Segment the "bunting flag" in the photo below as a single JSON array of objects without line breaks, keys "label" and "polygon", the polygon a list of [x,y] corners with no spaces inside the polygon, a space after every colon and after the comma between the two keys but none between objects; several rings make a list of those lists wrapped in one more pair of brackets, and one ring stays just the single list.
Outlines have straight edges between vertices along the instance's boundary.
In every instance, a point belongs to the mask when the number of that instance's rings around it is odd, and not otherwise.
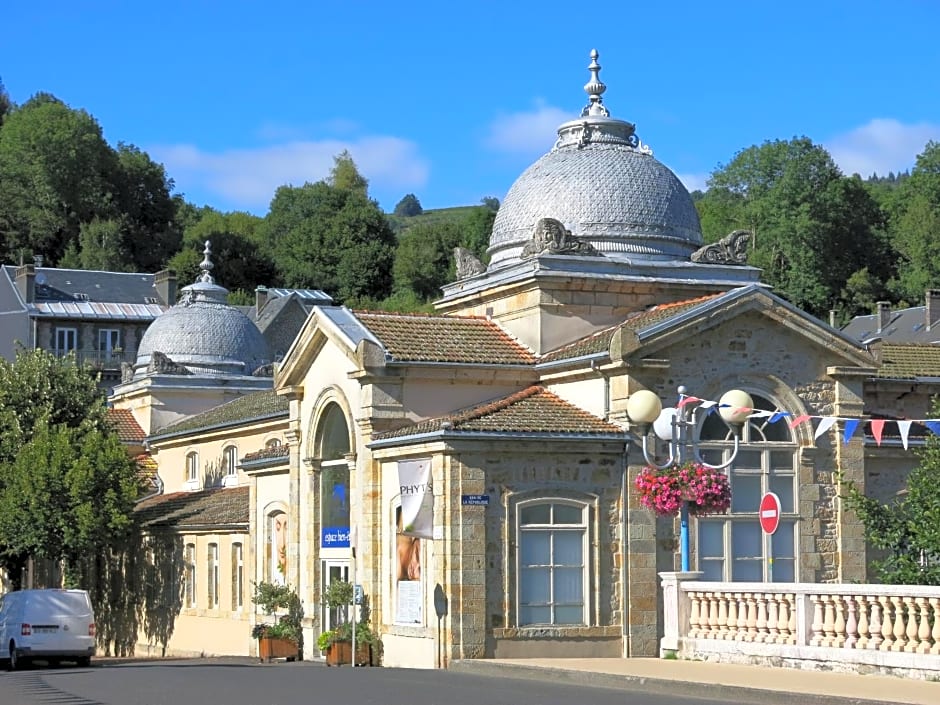
[{"label": "bunting flag", "polygon": [[[737,413],[746,412],[749,418],[761,418],[768,419],[768,423],[777,423],[786,419],[791,430],[803,423],[818,420],[814,432],[814,440],[818,439],[836,426],[837,422],[843,422],[842,441],[847,445],[860,427],[867,428],[878,447],[884,442],[886,433],[890,433],[891,425],[896,425],[898,435],[905,450],[909,450],[909,439],[911,427],[915,423],[925,427],[934,434],[940,436],[940,419],[901,419],[897,420],[856,418],[802,414],[796,414],[783,410],[772,411],[761,409],[743,407],[733,409]],[[713,413],[716,409],[731,408],[731,405],[687,395],[679,397],[677,408],[696,403],[698,409],[703,409],[707,415]]]}]

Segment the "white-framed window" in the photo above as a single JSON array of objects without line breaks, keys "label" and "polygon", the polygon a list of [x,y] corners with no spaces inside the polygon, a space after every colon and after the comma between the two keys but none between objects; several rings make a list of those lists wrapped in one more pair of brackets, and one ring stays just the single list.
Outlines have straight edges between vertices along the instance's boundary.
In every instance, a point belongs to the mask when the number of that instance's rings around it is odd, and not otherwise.
[{"label": "white-framed window", "polygon": [[121,331],[118,329],[107,329],[103,328],[98,330],[98,348],[99,358],[106,361],[110,361],[114,357],[119,357],[119,351],[121,347]]},{"label": "white-framed window", "polygon": [[199,461],[198,452],[192,451],[186,454],[186,479],[188,483],[198,483],[198,473]]},{"label": "white-framed window", "polygon": [[55,347],[55,354],[59,356],[65,355],[77,349],[77,343],[78,333],[76,328],[57,327],[55,330],[55,337],[54,341]]},{"label": "white-framed window", "polygon": [[223,474],[229,476],[233,476],[237,475],[238,451],[237,447],[233,445],[229,445],[224,448],[223,453]]},{"label": "white-framed window", "polygon": [[[710,581],[795,582],[798,574],[799,516],[798,511],[797,446],[786,417],[771,416],[750,418],[743,428],[739,453],[728,470],[732,493],[732,504],[728,514],[702,517],[697,520],[697,545],[698,569],[704,573],[703,579]],[[717,464],[730,455],[733,442],[728,429],[715,415],[709,415],[702,425],[700,437],[705,461]],[[774,492],[782,503],[779,527],[773,535],[766,535],[759,524],[759,506],[761,498],[767,492]],[[752,393],[755,408],[775,412],[782,410],[767,399]]]},{"label": "white-framed window", "polygon": [[518,626],[553,625],[588,625],[588,619],[588,527],[588,504],[559,499],[542,499],[518,503],[517,512],[518,552],[517,556],[518,610]]},{"label": "white-framed window", "polygon": [[191,543],[185,545],[184,554],[184,607],[193,609],[196,605],[196,549],[195,544]]},{"label": "white-framed window", "polygon": [[243,609],[244,577],[244,561],[243,544],[239,542],[234,542],[232,546],[232,610],[237,611]]},{"label": "white-framed window", "polygon": [[211,543],[208,545],[207,560],[208,595],[207,600],[210,609],[219,607],[219,547],[217,543]]}]

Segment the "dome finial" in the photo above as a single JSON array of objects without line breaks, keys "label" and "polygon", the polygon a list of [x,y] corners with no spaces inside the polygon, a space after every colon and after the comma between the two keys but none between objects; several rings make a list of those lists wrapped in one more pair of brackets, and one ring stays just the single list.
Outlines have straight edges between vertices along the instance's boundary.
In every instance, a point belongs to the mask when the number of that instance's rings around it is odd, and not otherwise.
[{"label": "dome finial", "polygon": [[200,265],[202,272],[197,280],[204,283],[213,284],[214,280],[210,273],[214,266],[210,259],[211,252],[210,241],[205,240],[204,257]]},{"label": "dome finial", "polygon": [[590,102],[582,111],[581,116],[598,116],[609,117],[609,112],[603,104],[601,95],[606,91],[606,86],[599,78],[599,72],[602,67],[597,61],[599,54],[596,49],[592,49],[591,54],[591,62],[588,68],[591,72],[591,78],[584,88],[585,92],[589,95]]}]

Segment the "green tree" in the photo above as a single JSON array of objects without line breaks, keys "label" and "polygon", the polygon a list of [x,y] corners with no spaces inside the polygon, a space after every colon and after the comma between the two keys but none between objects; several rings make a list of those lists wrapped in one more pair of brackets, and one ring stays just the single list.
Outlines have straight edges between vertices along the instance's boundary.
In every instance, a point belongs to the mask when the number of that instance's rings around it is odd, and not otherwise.
[{"label": "green tree", "polygon": [[115,218],[104,220],[95,218],[88,223],[81,224],[78,243],[69,243],[59,263],[60,267],[90,270],[113,271],[135,271],[134,263],[125,243],[127,239],[124,219]]},{"label": "green tree", "polygon": [[13,109],[14,105],[1,80],[0,81],[0,127],[2,127],[6,115]]},{"label": "green tree", "polygon": [[260,231],[264,222],[262,218],[243,212],[222,213],[210,208],[201,210],[199,218],[185,229],[183,248],[170,259],[169,267],[175,271],[180,281],[185,285],[192,283],[199,274],[199,265],[203,257],[204,242],[209,241],[211,245],[213,267],[212,274],[218,283],[233,292],[242,291],[252,296],[256,286],[276,286],[280,284],[273,259],[260,243]]},{"label": "green tree", "polygon": [[485,207],[494,212],[498,211],[500,207],[500,202],[498,198],[492,196],[488,196],[481,199],[481,204]]},{"label": "green tree", "polygon": [[402,198],[395,207],[393,211],[393,215],[404,217],[411,217],[423,214],[423,209],[420,202],[414,194],[409,193]]},{"label": "green tree", "polygon": [[888,204],[889,216],[889,231],[901,260],[896,281],[892,282],[892,289],[898,299],[912,301],[921,300],[926,289],[940,287],[940,143],[932,141],[926,145],[924,152],[918,156],[910,177],[901,182]]},{"label": "green tree", "polygon": [[322,181],[300,187],[281,186],[277,191],[265,220],[264,239],[278,266],[281,278],[286,286],[300,288],[321,288],[339,302],[351,303],[367,297],[375,299],[385,298],[391,290],[391,273],[396,239],[387,219],[376,203],[358,189],[339,188]]},{"label": "green tree", "polygon": [[137,494],[136,467],[106,420],[104,402],[91,375],[76,364],[72,357],[59,358],[39,349],[19,352],[14,361],[0,360],[0,562],[16,580],[30,555],[64,561],[73,579],[84,556],[102,551],[112,542],[121,542],[130,530],[133,504]]},{"label": "green tree", "polygon": [[419,223],[405,231],[400,237],[394,260],[393,270],[394,292],[412,291],[421,299],[426,301],[440,297],[442,285],[453,279],[453,249],[462,242],[463,230],[458,223],[449,223],[427,224]]},{"label": "green tree", "polygon": [[696,204],[708,230],[706,240],[718,239],[731,229],[744,228],[754,233],[754,242],[747,262],[764,270],[763,278],[788,300],[818,316],[825,317],[832,308],[851,308],[852,302],[843,301],[841,297],[849,277],[868,266],[869,275],[886,282],[893,273],[893,256],[885,235],[883,214],[858,177],[844,178],[827,151],[803,137],[787,141],[766,142],[740,151],[730,163],[715,171],[709,181],[709,192]]},{"label": "green tree", "polygon": [[[855,511],[865,528],[865,535],[871,546],[884,552],[884,557],[871,562],[880,582],[893,584],[940,585],[940,484],[936,481],[940,472],[940,437],[930,434],[923,449],[915,451],[921,461],[908,477],[907,491],[890,503],[884,504],[866,495],[852,483],[842,482],[842,497],[848,509]],[[933,418],[940,416],[940,407],[935,403],[932,413]]]},{"label": "green tree", "polygon": [[85,111],[73,110],[49,94],[38,94],[6,116],[0,134],[0,235],[3,239],[3,257],[15,262],[20,254],[42,253],[52,265],[57,262],[69,244],[78,242],[80,226],[96,217],[106,219],[117,215],[115,177],[118,170],[118,161],[114,152],[105,141],[99,124]]},{"label": "green tree", "polygon": [[344,150],[340,155],[334,157],[334,165],[327,180],[328,184],[338,189],[357,192],[363,196],[367,196],[368,188],[368,181],[360,173],[348,150]]}]

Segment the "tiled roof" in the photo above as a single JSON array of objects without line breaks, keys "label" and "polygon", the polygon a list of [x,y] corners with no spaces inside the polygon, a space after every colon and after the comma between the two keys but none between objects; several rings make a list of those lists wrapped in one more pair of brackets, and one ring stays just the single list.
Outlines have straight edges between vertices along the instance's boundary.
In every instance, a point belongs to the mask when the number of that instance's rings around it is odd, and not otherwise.
[{"label": "tiled roof", "polygon": [[912,379],[920,377],[940,377],[940,346],[934,345],[910,344],[895,344],[883,343],[881,349],[881,365],[877,373],[877,378]]},{"label": "tiled roof", "polygon": [[122,443],[127,444],[140,445],[143,443],[146,434],[129,409],[112,409],[107,410],[107,419],[114,429]]},{"label": "tiled roof", "polygon": [[247,526],[249,519],[249,487],[217,488],[194,492],[180,492],[158,496],[145,500],[137,505],[135,512],[139,522],[144,528],[165,527],[173,527],[177,528],[242,524]]},{"label": "tiled roof", "polygon": [[483,317],[459,317],[432,315],[365,312],[356,311],[356,317],[385,347],[396,361],[446,362],[488,364],[531,365],[536,359],[531,351],[519,343],[493,322]]},{"label": "tiled roof", "polygon": [[705,302],[717,297],[722,294],[713,294],[692,299],[660,304],[641,312],[632,315],[623,322],[592,334],[542,355],[539,362],[551,362],[559,360],[573,359],[607,351],[615,334],[622,328],[638,331],[677,316]]},{"label": "tiled roof", "polygon": [[282,414],[286,417],[289,411],[289,404],[286,398],[279,396],[272,390],[265,390],[242,396],[234,400],[187,418],[163,428],[152,435],[155,437],[205,429],[238,422],[245,422],[270,416]]},{"label": "tiled roof", "polygon": [[138,455],[134,458],[137,468],[136,474],[138,478],[145,487],[152,487],[156,484],[156,480],[158,473],[158,467],[156,462],[149,453],[143,453]]},{"label": "tiled roof", "polygon": [[534,386],[503,398],[457,411],[448,415],[431,419],[400,429],[375,435],[373,440],[414,435],[439,431],[444,426],[450,425],[448,431],[508,433],[557,434],[613,434],[622,435],[622,429],[567,402],[541,386]]}]

